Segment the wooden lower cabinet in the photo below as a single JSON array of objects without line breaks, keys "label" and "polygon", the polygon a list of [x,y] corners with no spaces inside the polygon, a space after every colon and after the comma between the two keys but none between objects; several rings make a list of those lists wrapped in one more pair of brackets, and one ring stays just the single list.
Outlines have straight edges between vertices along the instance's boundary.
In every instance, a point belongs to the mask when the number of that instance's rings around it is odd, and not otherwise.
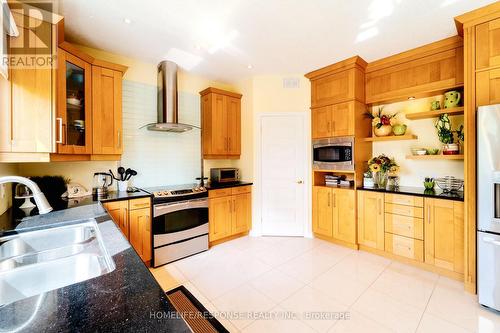
[{"label": "wooden lower cabinet", "polygon": [[152,245],[151,242],[151,208],[143,208],[139,209],[131,210],[129,216],[129,240],[132,245],[143,261],[147,262],[151,260]]},{"label": "wooden lower cabinet", "polygon": [[241,187],[228,188],[209,191],[209,242],[219,241],[234,236],[246,233],[251,229],[251,212],[252,208],[251,193],[251,186],[243,186]]},{"label": "wooden lower cabinet", "polygon": [[408,237],[406,237],[389,233],[385,233],[385,251],[391,253],[395,255],[404,257],[415,260],[420,262],[424,262],[424,241]]},{"label": "wooden lower cabinet", "polygon": [[313,232],[319,235],[331,238],[348,243],[355,244],[356,240],[355,207],[355,191],[348,189],[329,188],[322,186],[314,186],[313,191]]},{"label": "wooden lower cabinet", "polygon": [[425,222],[424,226],[425,234],[425,262],[435,266],[459,273],[464,273],[464,206],[463,202],[439,199],[425,198]]},{"label": "wooden lower cabinet", "polygon": [[135,250],[144,262],[149,262],[152,257],[152,241],[151,198],[137,198],[139,199],[123,200],[108,202],[104,202],[103,205],[115,223],[120,229],[124,235],[129,241]]},{"label": "wooden lower cabinet", "polygon": [[358,191],[358,240],[359,244],[369,247],[381,250],[384,250],[384,194],[382,193],[367,191]]}]

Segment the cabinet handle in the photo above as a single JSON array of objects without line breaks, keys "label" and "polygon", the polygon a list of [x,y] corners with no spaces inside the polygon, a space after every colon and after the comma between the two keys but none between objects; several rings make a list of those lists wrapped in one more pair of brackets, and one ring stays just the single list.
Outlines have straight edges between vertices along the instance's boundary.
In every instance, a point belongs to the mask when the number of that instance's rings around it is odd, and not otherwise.
[{"label": "cabinet handle", "polygon": [[378,211],[379,213],[377,214],[381,215],[382,211],[381,213],[381,199],[378,199]]},{"label": "cabinet handle", "polygon": [[330,207],[331,203],[331,198],[330,200],[331,195],[332,194],[328,193],[328,207]]},{"label": "cabinet handle", "polygon": [[228,151],[231,151],[231,138],[228,138]]},{"label": "cabinet handle", "polygon": [[233,212],[236,212],[236,199],[233,199]]},{"label": "cabinet handle", "polygon": [[327,131],[330,132],[331,132],[331,124],[329,120],[327,123]]},{"label": "cabinet handle", "polygon": [[336,208],[336,193],[333,193],[333,208]]},{"label": "cabinet handle", "polygon": [[335,130],[335,121],[332,121],[332,132],[336,131]]},{"label": "cabinet handle", "polygon": [[61,117],[57,117],[59,118],[56,118],[56,123],[58,123],[58,139],[56,141],[57,144],[62,144],[63,142],[63,119]]}]

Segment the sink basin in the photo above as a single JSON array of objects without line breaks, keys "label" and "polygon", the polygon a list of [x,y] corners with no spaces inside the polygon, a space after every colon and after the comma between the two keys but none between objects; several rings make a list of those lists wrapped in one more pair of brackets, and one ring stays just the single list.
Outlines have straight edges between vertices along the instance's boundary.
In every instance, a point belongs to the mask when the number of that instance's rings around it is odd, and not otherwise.
[{"label": "sink basin", "polygon": [[95,220],[86,220],[81,223],[65,226],[35,231],[29,231],[10,236],[0,237],[0,306],[56,289],[87,280],[110,272],[115,269],[115,264],[107,252]]}]

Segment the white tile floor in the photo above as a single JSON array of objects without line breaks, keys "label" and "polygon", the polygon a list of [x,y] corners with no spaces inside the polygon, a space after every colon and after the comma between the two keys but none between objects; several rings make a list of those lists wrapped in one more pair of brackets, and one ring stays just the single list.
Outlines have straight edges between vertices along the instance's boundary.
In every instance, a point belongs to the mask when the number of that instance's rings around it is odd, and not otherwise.
[{"label": "white tile floor", "polygon": [[[355,251],[316,239],[264,237],[243,237],[214,247],[204,253],[152,270],[163,289],[168,290],[182,284],[192,292],[210,312],[220,315],[219,320],[230,332],[500,332],[500,315],[481,308],[477,303],[476,297],[463,291],[463,286],[460,282],[361,251]],[[346,313],[350,319],[339,319],[338,316]]]}]

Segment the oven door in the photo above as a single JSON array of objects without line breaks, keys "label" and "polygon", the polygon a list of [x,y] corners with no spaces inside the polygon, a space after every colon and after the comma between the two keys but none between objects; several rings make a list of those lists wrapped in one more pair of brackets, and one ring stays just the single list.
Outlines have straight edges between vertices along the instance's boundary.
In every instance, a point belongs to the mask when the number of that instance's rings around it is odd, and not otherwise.
[{"label": "oven door", "polygon": [[353,144],[352,140],[340,141],[333,138],[331,139],[318,140],[313,143],[313,167],[320,169],[327,169],[350,170],[354,169],[353,156]]},{"label": "oven door", "polygon": [[185,240],[203,235],[208,233],[208,198],[193,200],[179,202],[154,205],[153,232],[153,246],[157,247]]}]

